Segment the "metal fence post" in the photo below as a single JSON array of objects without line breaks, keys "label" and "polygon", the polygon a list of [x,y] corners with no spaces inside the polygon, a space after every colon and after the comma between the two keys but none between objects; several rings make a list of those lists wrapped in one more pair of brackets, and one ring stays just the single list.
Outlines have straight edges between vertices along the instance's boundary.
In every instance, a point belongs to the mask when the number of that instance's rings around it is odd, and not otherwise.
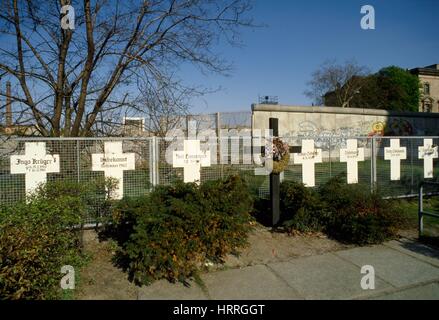
[{"label": "metal fence post", "polygon": [[327,138],[329,139],[329,144],[328,142],[329,150],[328,154],[329,156],[329,174],[331,180],[332,177],[332,160],[331,155],[332,143],[332,139],[331,137]]},{"label": "metal fence post", "polygon": [[155,185],[159,185],[160,181],[159,177],[159,171],[160,153],[160,139],[157,139],[157,137],[154,137],[154,147],[155,151],[154,152],[155,156],[154,161],[154,167]]},{"label": "metal fence post", "polygon": [[377,172],[378,170],[377,165],[378,151],[379,153],[378,146],[374,136],[374,177],[373,175],[374,182],[373,187],[374,185],[374,191],[377,186]]},{"label": "metal fence post", "polygon": [[376,190],[377,184],[377,170],[378,172],[377,163],[378,151],[376,138],[374,135],[372,138],[372,160],[371,164],[372,168],[372,191]]},{"label": "metal fence post", "polygon": [[373,192],[374,188],[374,155],[375,151],[374,145],[375,147],[375,140],[373,135],[371,138],[371,154],[370,167],[371,165],[370,172],[370,178],[371,192]]},{"label": "metal fence post", "polygon": [[76,148],[77,148],[76,152],[77,160],[77,182],[80,183],[80,140],[77,140],[77,144]]},{"label": "metal fence post", "polygon": [[156,181],[155,176],[156,172],[155,168],[156,164],[155,165],[156,160],[155,153],[155,141],[156,137],[154,136],[149,139],[149,157],[150,181],[151,189],[156,185]]},{"label": "metal fence post", "polygon": [[218,111],[216,114],[216,131],[217,137],[220,137],[221,123],[220,113]]},{"label": "metal fence post", "polygon": [[413,194],[414,194],[414,164],[413,160],[414,156],[413,139],[410,139],[410,152],[411,170],[411,182],[410,193]]},{"label": "metal fence post", "polygon": [[418,209],[419,207],[418,216],[418,224],[419,234],[419,238],[421,238],[423,233],[423,185],[421,182],[419,189],[419,197],[418,202],[419,200]]}]

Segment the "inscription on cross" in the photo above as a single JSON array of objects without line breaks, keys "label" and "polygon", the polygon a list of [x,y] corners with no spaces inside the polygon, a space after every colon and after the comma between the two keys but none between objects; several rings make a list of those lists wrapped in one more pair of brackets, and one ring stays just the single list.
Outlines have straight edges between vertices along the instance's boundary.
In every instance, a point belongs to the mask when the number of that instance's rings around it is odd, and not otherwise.
[{"label": "inscription on cross", "polygon": [[47,182],[47,173],[58,173],[60,169],[59,160],[59,155],[50,155],[46,154],[46,142],[25,142],[25,155],[15,155],[11,156],[10,161],[11,174],[25,174],[25,189],[27,194],[34,192],[38,185]]},{"label": "inscription on cross", "polygon": [[123,172],[127,170],[135,170],[135,153],[123,153],[122,146],[122,142],[104,142],[104,154],[92,154],[92,171],[104,171],[106,178],[112,178],[117,179],[117,185],[111,197],[115,199],[122,199],[124,191]]},{"label": "inscription on cross", "polygon": [[302,140],[302,148],[301,153],[294,154],[294,164],[302,164],[302,179],[304,184],[308,187],[315,187],[315,164],[322,162],[322,149],[315,149],[314,144],[314,140]]},{"label": "inscription on cross", "polygon": [[433,160],[437,158],[438,158],[438,146],[434,146],[433,143],[433,139],[424,139],[424,145],[418,148],[419,152],[418,154],[419,158],[424,160],[424,178],[433,178]]},{"label": "inscription on cross", "polygon": [[356,139],[347,139],[347,149],[340,149],[340,162],[347,162],[347,184],[354,184],[358,183],[358,161],[364,161],[364,148],[358,148],[358,143]]},{"label": "inscription on cross", "polygon": [[390,160],[391,164],[390,168],[391,174],[391,180],[393,181],[400,180],[400,166],[401,160],[403,160],[407,159],[407,152],[406,147],[400,147],[400,140],[398,139],[391,139],[390,142],[390,147],[388,147],[384,148],[384,159],[386,160]]},{"label": "inscription on cross", "polygon": [[203,152],[200,148],[200,140],[184,140],[184,151],[173,151],[173,167],[179,168],[180,167],[184,168],[184,183],[193,182],[200,183],[200,173],[201,167],[209,167],[211,162],[210,161],[210,154],[209,150]]}]

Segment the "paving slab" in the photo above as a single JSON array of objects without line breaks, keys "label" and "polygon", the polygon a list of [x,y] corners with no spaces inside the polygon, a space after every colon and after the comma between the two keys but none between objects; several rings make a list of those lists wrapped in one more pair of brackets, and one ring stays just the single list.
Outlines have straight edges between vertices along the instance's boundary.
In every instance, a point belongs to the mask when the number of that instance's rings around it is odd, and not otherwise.
[{"label": "paving slab", "polygon": [[184,286],[182,283],[171,283],[165,280],[161,280],[153,283],[149,286],[144,286],[139,288],[138,295],[138,300],[205,300],[209,298],[203,293],[203,291],[197,284],[192,281],[189,282],[189,287]]},{"label": "paving slab", "polygon": [[[268,266],[271,268],[292,287],[307,299],[346,299],[370,294],[370,291],[363,290],[361,287],[361,280],[363,276],[360,268],[349,262],[345,261],[331,253],[327,254],[298,259],[287,262],[269,264]],[[375,282],[376,291],[392,288],[391,286],[380,279],[376,277]]]},{"label": "paving slab", "polygon": [[431,246],[409,239],[401,239],[399,240],[395,240],[385,243],[385,246],[389,247],[396,250],[433,265],[439,268],[439,250]]},{"label": "paving slab", "polygon": [[413,285],[419,283],[430,282],[439,278],[439,268],[438,268],[409,255],[383,245],[378,246],[364,247],[337,252],[333,254],[353,263],[359,267],[366,265],[370,265],[374,267],[376,276],[396,287],[403,287]]},{"label": "paving slab", "polygon": [[280,279],[264,265],[258,265],[239,269],[232,269],[224,271],[220,271],[203,275],[202,279],[207,288],[209,294],[212,299],[225,300],[229,299],[234,300],[265,300],[280,299],[291,300],[303,298],[294,290],[288,284]]},{"label": "paving slab", "polygon": [[372,298],[372,300],[439,300],[439,283],[432,283],[428,284],[392,293],[386,294],[382,296]]}]

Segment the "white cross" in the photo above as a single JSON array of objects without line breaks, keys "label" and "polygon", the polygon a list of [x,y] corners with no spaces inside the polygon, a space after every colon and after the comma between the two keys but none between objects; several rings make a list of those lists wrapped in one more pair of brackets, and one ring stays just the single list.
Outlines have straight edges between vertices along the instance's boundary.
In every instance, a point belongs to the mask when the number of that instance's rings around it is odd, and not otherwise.
[{"label": "white cross", "polygon": [[438,157],[438,146],[433,146],[433,139],[424,139],[424,146],[421,146],[418,148],[419,152],[418,154],[419,158],[424,160],[424,178],[433,178],[433,159],[439,158]]},{"label": "white cross", "polygon": [[208,150],[203,152],[200,148],[200,140],[184,140],[184,151],[173,151],[173,167],[179,168],[180,167],[184,167],[184,183],[193,182],[200,183],[200,171],[201,167],[210,167],[210,153]]},{"label": "white cross", "polygon": [[322,163],[322,149],[314,149],[314,140],[302,140],[302,148],[301,153],[294,154],[294,164],[302,164],[302,179],[304,184],[309,187],[315,187],[315,163]]},{"label": "white cross", "polygon": [[123,177],[123,172],[127,170],[135,170],[135,153],[123,153],[122,142],[104,142],[104,154],[92,154],[92,171],[104,171],[105,177],[117,179],[117,184],[115,189],[111,196],[112,198],[117,199],[122,199],[124,190]]},{"label": "white cross", "polygon": [[364,161],[364,148],[358,148],[358,144],[356,139],[347,139],[347,149],[340,149],[340,162],[347,162],[347,184],[353,184],[358,183],[358,161]]},{"label": "white cross", "polygon": [[391,162],[391,180],[393,181],[400,180],[400,164],[401,160],[403,160],[407,159],[407,152],[406,147],[400,147],[400,140],[398,139],[391,139],[390,142],[390,147],[388,147],[384,148],[384,159],[386,160],[390,160]]},{"label": "white cross", "polygon": [[25,189],[27,194],[34,192],[39,185],[47,181],[47,173],[58,173],[60,170],[59,155],[46,155],[46,142],[25,142],[25,155],[13,155],[10,159],[11,174],[25,174]]}]

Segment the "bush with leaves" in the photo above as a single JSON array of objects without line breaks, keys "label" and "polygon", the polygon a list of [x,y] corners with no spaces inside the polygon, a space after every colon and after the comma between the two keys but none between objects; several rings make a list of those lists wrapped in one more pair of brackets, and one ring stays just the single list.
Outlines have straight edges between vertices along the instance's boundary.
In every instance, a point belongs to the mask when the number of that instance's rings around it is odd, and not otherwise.
[{"label": "bush with leaves", "polygon": [[308,188],[302,183],[291,181],[285,181],[280,185],[280,190],[281,208],[280,206],[282,224],[290,231],[295,230],[302,232],[320,231],[324,227],[326,220],[326,211],[320,200],[319,195],[314,189]]},{"label": "bush with leaves", "polygon": [[251,228],[252,218],[250,214],[252,207],[252,199],[243,180],[237,176],[232,176],[225,180],[206,182],[200,186],[178,182],[171,186],[159,186],[149,195],[135,199],[126,199],[120,202],[113,212],[113,222],[109,227],[113,234],[122,234],[118,239],[122,249],[118,252],[118,260],[128,270],[131,280],[138,284],[148,284],[157,279],[165,278],[171,281],[183,281],[194,274],[204,266],[207,261],[221,261],[226,254],[235,252],[246,243],[247,235]]},{"label": "bush with leaves", "polygon": [[359,185],[348,185],[344,183],[340,177],[334,177],[319,189],[320,197],[329,213],[325,229],[330,236],[342,241],[363,245],[381,243],[396,236],[398,230],[404,223],[404,216],[400,214],[398,207],[394,202],[383,199],[378,191],[371,192],[367,186]]},{"label": "bush with leaves", "polygon": [[13,206],[0,208],[0,299],[51,299],[60,298],[62,294],[59,283],[62,275],[60,271],[63,265],[81,266],[84,258],[80,251],[80,234],[76,227],[81,224],[87,208],[81,198],[83,188],[77,184],[56,182],[58,183],[49,183],[39,188],[37,192],[28,198],[26,202],[17,203]]},{"label": "bush with leaves", "polygon": [[371,192],[369,186],[357,185],[347,185],[341,177],[337,176],[331,179],[325,184],[317,189],[306,188],[303,184],[291,181],[283,182],[280,189],[282,222],[289,231],[296,230],[301,232],[318,231],[323,231],[332,237],[340,241],[362,245],[380,243],[395,236],[398,230],[406,224],[405,215],[401,213],[397,204],[393,201],[382,199],[379,191]]}]

